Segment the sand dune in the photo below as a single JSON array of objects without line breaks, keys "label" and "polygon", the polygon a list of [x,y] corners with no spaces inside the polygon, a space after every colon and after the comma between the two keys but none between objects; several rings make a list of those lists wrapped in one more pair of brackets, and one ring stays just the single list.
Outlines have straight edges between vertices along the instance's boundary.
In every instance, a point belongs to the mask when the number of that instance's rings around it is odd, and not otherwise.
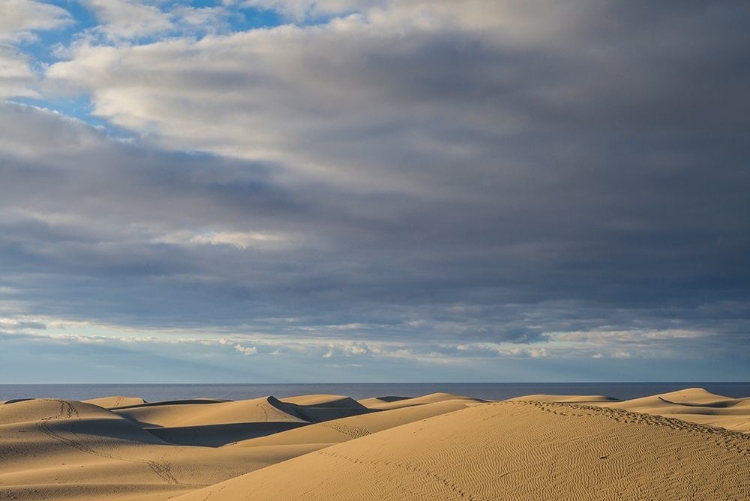
[{"label": "sand dune", "polygon": [[260,438],[239,442],[230,446],[237,447],[252,447],[272,445],[309,444],[324,444],[328,445],[347,441],[416,421],[466,408],[467,404],[464,399],[455,399],[434,403],[383,411],[324,422],[297,429]]},{"label": "sand dune", "polygon": [[148,404],[115,409],[116,413],[138,424],[156,436],[174,444],[208,446],[219,446],[243,440],[275,434],[313,423],[372,412],[349,397],[326,395],[309,395],[298,397],[286,398],[282,401],[271,396],[241,401],[209,401],[171,402]]},{"label": "sand dune", "polygon": [[183,403],[170,402],[162,404],[150,404],[119,409],[114,412],[133,421],[147,426],[160,427],[214,425],[221,424],[259,422],[306,422],[294,414],[286,406],[273,397],[264,397],[256,399],[226,402],[216,402],[212,401]]},{"label": "sand dune", "polygon": [[624,401],[618,401],[609,397],[597,396],[532,395],[511,400],[568,403],[583,403],[591,405],[600,406],[680,419],[685,421],[718,427],[741,432],[750,432],[750,398],[736,399],[713,394],[701,388],[689,388],[683,390]]},{"label": "sand dune", "polygon": [[283,402],[303,406],[312,406],[334,408],[362,408],[361,404],[347,396],[324,394],[311,394],[289,397],[285,397],[281,399]]},{"label": "sand dune", "polygon": [[638,399],[631,400],[607,405],[610,407],[680,419],[687,421],[743,432],[750,432],[750,398],[735,399],[713,394],[701,388],[692,388],[684,390]]},{"label": "sand dune", "polygon": [[36,430],[48,436],[56,435],[56,431],[60,431],[68,429],[81,420],[85,420],[87,426],[84,431],[86,434],[149,443],[159,443],[160,441],[137,425],[108,410],[92,404],[51,399],[37,399],[17,402],[0,406],[0,424],[3,428],[14,427],[26,428],[32,424],[36,426]]},{"label": "sand dune", "polygon": [[552,403],[566,403],[583,404],[609,402],[620,402],[619,400],[614,398],[600,395],[560,395],[536,394],[509,399],[509,401],[532,401]]},{"label": "sand dune", "polygon": [[74,499],[137,498],[166,499],[176,493],[194,490],[317,449],[308,445],[243,449],[220,449],[201,447],[182,447],[164,442],[131,421],[103,408],[90,404],[60,400],[45,399],[26,401],[0,406],[0,498],[17,499]]},{"label": "sand dune", "polygon": [[484,401],[474,398],[455,395],[448,393],[434,393],[428,395],[412,398],[390,397],[373,398],[360,400],[359,403],[368,408],[380,410],[393,409],[415,406],[434,403],[451,400],[462,400],[473,403],[480,403]]},{"label": "sand dune", "polygon": [[108,409],[131,406],[142,405],[146,403],[142,398],[138,397],[116,396],[108,396],[93,399],[83,400],[84,403],[88,403]]},{"label": "sand dune", "polygon": [[297,415],[292,408],[272,397],[264,397],[256,399],[232,402],[204,400],[181,403],[171,402],[144,405],[115,409],[114,412],[140,425],[154,435],[168,442],[181,445],[218,446],[237,441],[277,433],[309,424]]},{"label": "sand dune", "polygon": [[356,401],[341,395],[306,395],[281,399],[270,397],[232,402],[208,399],[174,402],[146,403],[136,397],[104,397],[83,402],[49,399],[16,401],[0,405],[0,499],[50,499],[73,500],[124,499],[164,500],[429,499],[750,499],[750,435],[705,425],[705,423],[748,432],[750,400],[721,397],[696,388],[621,402],[602,396],[573,396],[533,395],[503,402],[488,402],[447,394],[435,394],[417,398],[381,397]]},{"label": "sand dune", "polygon": [[309,422],[314,423],[326,421],[357,415],[365,414],[373,411],[350,398],[334,395],[308,395],[304,396],[283,398],[280,405],[289,412]]},{"label": "sand dune", "polygon": [[341,500],[456,499],[745,499],[750,495],[750,440],[744,436],[697,425],[611,409],[533,402],[501,402],[477,406],[398,427],[317,451],[178,498],[182,500],[217,499]]}]

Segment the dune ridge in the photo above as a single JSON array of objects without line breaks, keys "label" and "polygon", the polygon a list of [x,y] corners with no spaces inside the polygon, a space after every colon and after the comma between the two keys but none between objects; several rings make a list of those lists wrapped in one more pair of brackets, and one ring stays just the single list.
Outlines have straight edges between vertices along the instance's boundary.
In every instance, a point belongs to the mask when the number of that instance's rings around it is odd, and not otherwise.
[{"label": "dune ridge", "polygon": [[242,499],[276,500],[401,499],[750,499],[750,398],[729,398],[694,387],[679,391],[624,401],[597,395],[532,395],[495,403],[441,392],[414,398],[390,396],[356,400],[340,395],[304,395],[278,399],[272,396],[238,401],[202,399],[148,403],[137,397],[110,396],[80,402],[61,399],[14,400],[0,404],[0,498],[80,500],[109,499],[181,500]]},{"label": "dune ridge", "polygon": [[714,394],[700,388],[688,388],[682,390],[623,401],[603,396],[533,395],[511,399],[515,401],[532,401],[556,403],[573,403],[586,404],[674,418],[689,422],[713,426],[735,431],[750,432],[750,398],[732,398]]},{"label": "dune ridge", "polygon": [[109,396],[107,397],[103,397],[84,400],[82,402],[91,404],[108,409],[113,409],[123,407],[142,405],[146,404],[145,400],[139,397],[117,396]]}]

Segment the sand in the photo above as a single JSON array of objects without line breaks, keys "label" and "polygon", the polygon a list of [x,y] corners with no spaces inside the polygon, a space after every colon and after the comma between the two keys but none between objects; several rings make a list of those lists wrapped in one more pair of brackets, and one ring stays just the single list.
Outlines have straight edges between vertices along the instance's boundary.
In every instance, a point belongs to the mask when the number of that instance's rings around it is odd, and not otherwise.
[{"label": "sand", "polygon": [[279,399],[269,397],[234,402],[206,399],[148,403],[137,397],[107,396],[82,402],[52,399],[22,400],[0,404],[0,499],[271,500],[524,499],[750,499],[750,398],[733,399],[695,388],[621,402],[601,395],[532,395],[497,403],[441,393],[415,398],[384,396],[356,401],[342,395],[308,395]]},{"label": "sand", "polygon": [[83,400],[83,402],[93,404],[106,409],[115,409],[121,407],[125,407],[141,405],[146,403],[143,398],[138,397],[116,396],[108,396],[94,399]]},{"label": "sand", "polygon": [[513,401],[531,401],[586,404],[674,418],[690,422],[724,428],[730,430],[745,432],[750,432],[750,398],[736,399],[713,394],[701,388],[689,388],[683,390],[635,399],[623,401],[604,396],[538,395],[533,395],[511,399]]}]

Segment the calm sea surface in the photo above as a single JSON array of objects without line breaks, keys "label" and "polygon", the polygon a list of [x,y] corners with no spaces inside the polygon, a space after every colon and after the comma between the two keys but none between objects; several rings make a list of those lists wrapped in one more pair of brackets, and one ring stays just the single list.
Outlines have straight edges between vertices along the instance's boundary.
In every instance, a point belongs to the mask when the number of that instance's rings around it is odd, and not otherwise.
[{"label": "calm sea surface", "polygon": [[0,400],[24,398],[59,398],[79,400],[112,395],[137,396],[150,402],[204,397],[233,400],[246,399],[269,395],[284,397],[305,394],[331,394],[346,395],[356,399],[383,396],[418,396],[436,392],[445,392],[491,400],[500,400],[519,396],[539,393],[554,394],[605,395],[621,399],[628,399],[692,387],[700,387],[717,394],[732,397],[750,397],[750,383],[677,383],[365,383],[343,384],[58,384],[0,385]]}]

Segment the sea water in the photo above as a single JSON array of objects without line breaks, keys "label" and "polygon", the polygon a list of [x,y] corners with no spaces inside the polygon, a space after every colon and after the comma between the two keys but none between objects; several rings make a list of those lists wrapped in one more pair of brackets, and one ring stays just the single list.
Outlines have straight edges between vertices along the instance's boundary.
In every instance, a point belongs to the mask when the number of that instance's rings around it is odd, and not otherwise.
[{"label": "sea water", "polygon": [[248,399],[271,395],[279,398],[308,394],[332,394],[349,396],[355,399],[388,396],[414,397],[437,392],[443,392],[489,400],[501,400],[524,395],[537,394],[604,395],[624,400],[693,387],[701,387],[713,393],[730,397],[750,397],[750,383],[684,382],[663,383],[316,383],[294,384],[8,384],[0,385],[0,401],[23,398],[57,398],[79,400],[114,395],[141,397],[150,402],[198,398],[202,397],[231,400]]}]

